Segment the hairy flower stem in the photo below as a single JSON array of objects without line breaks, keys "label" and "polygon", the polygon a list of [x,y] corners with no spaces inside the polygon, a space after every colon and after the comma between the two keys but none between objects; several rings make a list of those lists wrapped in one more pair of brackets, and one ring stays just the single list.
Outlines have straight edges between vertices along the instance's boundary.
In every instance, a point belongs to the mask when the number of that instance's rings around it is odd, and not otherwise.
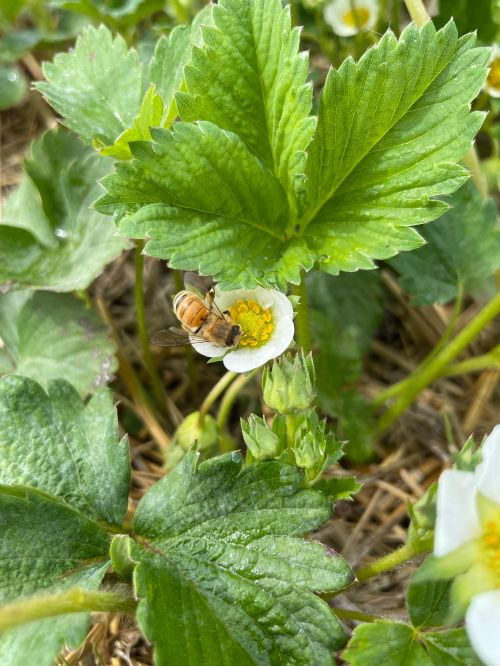
[{"label": "hairy flower stem", "polygon": [[201,428],[205,416],[213,404],[229,385],[238,375],[238,373],[231,371],[226,372],[212,388],[205,398],[200,408],[198,422],[198,423]]},{"label": "hairy flower stem", "polygon": [[423,26],[426,22],[430,20],[430,17],[422,1],[423,0],[404,0],[408,11],[412,20],[415,24],[419,28]]},{"label": "hairy flower stem", "polygon": [[[426,359],[408,378],[391,388],[393,394],[399,395],[394,403],[380,418],[377,428],[377,434],[381,433],[391,425],[399,416],[415,399],[420,392],[436,379],[447,374],[449,367],[454,360],[481,332],[490,321],[500,314],[500,291],[489,301],[457,336],[451,340],[442,350],[429,361]],[[385,392],[385,397],[388,398],[388,392]]]},{"label": "hairy flower stem", "polygon": [[392,552],[369,565],[360,569],[356,572],[356,577],[359,582],[362,582],[374,576],[396,567],[411,559],[419,553],[414,547],[407,543],[396,551]]},{"label": "hairy flower stem", "polygon": [[311,351],[311,343],[310,328],[308,306],[308,299],[307,290],[305,282],[305,271],[301,270],[301,281],[299,285],[292,285],[292,293],[300,298],[297,308],[296,325],[297,340],[299,345],[303,348],[305,355]]},{"label": "hairy flower stem", "polygon": [[241,374],[231,385],[226,392],[220,405],[217,417],[216,422],[219,433],[221,433],[225,430],[232,406],[238,395],[242,389],[262,368],[257,368],[247,374]]},{"label": "hairy flower stem", "polygon": [[163,412],[165,408],[166,397],[163,386],[151,353],[149,336],[147,330],[145,317],[143,276],[144,272],[144,256],[142,253],[144,246],[144,241],[137,239],[135,253],[135,296],[138,330],[145,364],[151,380],[151,384],[154,396],[159,408]]},{"label": "hairy flower stem", "polygon": [[33,621],[68,613],[91,612],[114,612],[134,615],[137,603],[131,596],[113,592],[88,591],[80,588],[74,588],[63,592],[47,595],[38,596],[34,598],[12,603],[0,608],[0,633],[8,629]]}]

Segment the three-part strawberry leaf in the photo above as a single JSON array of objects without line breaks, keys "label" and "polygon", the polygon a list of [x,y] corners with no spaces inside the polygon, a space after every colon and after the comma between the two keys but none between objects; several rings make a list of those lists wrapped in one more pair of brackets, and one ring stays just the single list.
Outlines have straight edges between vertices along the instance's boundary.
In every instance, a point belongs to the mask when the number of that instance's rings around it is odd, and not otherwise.
[{"label": "three-part strawberry leaf", "polygon": [[315,263],[329,273],[374,267],[373,261],[418,247],[424,241],[412,226],[433,220],[448,208],[434,197],[454,192],[467,178],[467,172],[457,163],[467,151],[482,121],[482,113],[470,113],[469,104],[480,89],[486,74],[487,49],[474,48],[474,35],[458,38],[453,22],[437,33],[430,21],[420,30],[411,24],[398,40],[389,32],[356,63],[350,59],[329,74],[320,102],[318,121],[310,114],[311,96],[305,55],[298,53],[298,32],[291,29],[288,8],[282,9],[280,0],[223,0],[213,11],[214,25],[202,29],[204,45],[193,51],[192,63],[184,69],[187,89],[176,97],[182,120],[173,130],[155,131],[151,142],[131,144],[133,159],[103,181],[108,192],[96,205],[101,212],[115,213],[121,233],[150,240],[145,251],[151,255],[169,259],[171,266],[213,275],[223,288],[279,285],[300,280],[300,268],[310,269]]},{"label": "three-part strawberry leaf", "polygon": [[332,664],[331,652],[345,643],[343,630],[328,606],[311,592],[338,592],[353,580],[353,574],[342,558],[321,544],[298,538],[305,532],[318,527],[330,517],[332,503],[318,491],[303,489],[301,472],[294,467],[275,461],[260,463],[243,468],[239,453],[225,455],[197,466],[197,455],[191,451],[170,475],[156,484],[141,500],[134,519],[134,529],[139,542],[134,554],[138,562],[134,578],[139,599],[138,620],[146,636],[155,643],[156,665],[183,665],[232,663],[247,664],[263,663]]}]

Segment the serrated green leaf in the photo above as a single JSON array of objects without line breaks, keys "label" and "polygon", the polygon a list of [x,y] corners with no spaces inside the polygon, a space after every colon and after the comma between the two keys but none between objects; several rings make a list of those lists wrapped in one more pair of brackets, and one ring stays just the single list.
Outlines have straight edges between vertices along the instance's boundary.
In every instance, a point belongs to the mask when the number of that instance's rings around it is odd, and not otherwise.
[{"label": "serrated green leaf", "polygon": [[60,130],[46,133],[32,144],[32,156],[24,162],[25,173],[20,185],[7,200],[0,230],[0,285],[67,291],[85,288],[102,270],[105,264],[117,257],[128,244],[116,235],[115,226],[108,219],[88,207],[101,191],[96,181],[108,172],[111,163],[82,145],[73,135]]},{"label": "serrated green leaf", "polygon": [[201,121],[197,123],[177,123],[172,130],[153,130],[154,143],[138,143],[131,146],[134,159],[117,166],[116,174],[107,177],[102,181],[108,192],[95,204],[101,212],[120,212],[117,222],[120,232],[135,238],[150,237],[145,249],[148,254],[160,257],[170,257],[170,266],[188,270],[196,268],[203,274],[211,274],[225,289],[240,286],[254,287],[260,282],[285,284],[287,280],[297,283],[300,279],[300,265],[312,266],[310,254],[300,243],[285,243],[283,237],[287,221],[286,197],[279,183],[257,157],[249,152],[240,138],[208,122]]},{"label": "serrated green leaf", "polygon": [[334,502],[340,500],[348,500],[361,489],[362,484],[358,482],[355,476],[333,476],[326,478],[322,478],[314,484],[314,488],[321,491],[326,495]]},{"label": "serrated green leaf", "polygon": [[330,516],[330,501],[319,492],[301,489],[302,475],[295,467],[275,461],[259,463],[243,468],[240,454],[230,454],[210,460],[197,467],[195,454],[191,451],[173,472],[154,486],[141,500],[134,519],[134,530],[141,544],[135,555],[140,561],[135,574],[136,591],[141,600],[137,617],[147,637],[155,642],[156,663],[174,665],[235,663],[248,664],[294,663],[299,664],[332,664],[331,651],[343,646],[343,632],[328,606],[311,591],[338,591],[352,582],[352,572],[341,558],[317,542],[299,540],[299,535],[320,525]]},{"label": "serrated green leaf", "polygon": [[411,581],[407,590],[406,601],[410,619],[413,625],[417,627],[433,627],[445,625],[450,611],[450,595],[451,581],[435,581],[415,582]]},{"label": "serrated green leaf", "polygon": [[41,489],[61,498],[90,516],[120,526],[126,510],[130,479],[129,457],[127,439],[119,440],[117,417],[111,394],[106,389],[95,393],[87,404],[83,404],[75,389],[65,380],[50,382],[47,393],[34,381],[25,377],[11,376],[0,379],[0,483],[29,485]]},{"label": "serrated green leaf", "polygon": [[135,50],[128,50],[125,42],[121,36],[113,37],[112,33],[103,25],[98,28],[88,27],[77,41],[74,50],[69,53],[60,53],[55,56],[53,63],[44,63],[43,70],[46,81],[37,83],[36,87],[40,90],[50,104],[63,116],[65,124],[82,138],[85,142],[90,143],[96,138],[106,145],[111,145],[123,131],[132,127],[139,111],[143,95],[143,72]]},{"label": "serrated green leaf", "polygon": [[107,384],[112,378],[117,366],[115,355],[115,345],[109,337],[106,327],[102,325],[94,311],[90,309],[80,300],[70,295],[23,290],[0,295],[0,374],[20,374],[34,379],[45,387],[50,380],[65,377],[83,396]]},{"label": "serrated green leaf", "polygon": [[316,119],[309,115],[312,103],[312,85],[307,83],[308,69],[307,54],[298,54],[300,34],[299,28],[291,29],[289,6],[284,8],[279,0],[221,0],[213,10],[214,27],[203,29],[204,48],[194,50],[192,64],[186,68],[187,93],[177,95],[177,104],[183,120],[207,120],[240,136],[244,143],[271,169],[290,195],[291,208],[294,209],[293,192],[303,186],[306,150],[314,132]]},{"label": "serrated green leaf", "polygon": [[151,85],[145,95],[140,108],[138,115],[135,120],[132,127],[126,130],[120,134],[112,145],[102,147],[100,141],[94,141],[94,145],[100,152],[103,156],[110,156],[120,160],[126,160],[131,157],[131,153],[129,144],[134,141],[147,140],[151,140],[151,127],[161,127],[163,121],[164,109],[162,99],[158,93],[156,93],[154,85]]},{"label": "serrated green leaf", "polygon": [[403,32],[398,42],[390,31],[356,63],[349,57],[338,70],[330,70],[321,98],[317,131],[308,152],[307,168],[309,203],[304,211],[302,225],[307,225],[305,236],[311,249],[320,256],[321,269],[331,273],[373,267],[373,259],[387,259],[400,251],[414,249],[422,243],[420,236],[409,226],[433,220],[446,210],[447,205],[430,197],[452,193],[466,180],[466,172],[455,163],[463,157],[482,122],[482,114],[469,112],[469,102],[478,93],[485,78],[488,49],[473,48],[475,37],[471,35],[459,38],[452,22],[437,34],[431,21],[419,30],[412,24]]},{"label": "serrated green leaf", "polygon": [[381,621],[357,626],[347,647],[342,656],[346,663],[355,666],[378,666],[382,663],[386,666],[432,666],[432,662],[423,647],[417,639],[418,635],[412,627],[401,623],[385,621]]},{"label": "serrated green leaf", "polygon": [[483,295],[494,292],[493,276],[496,270],[500,268],[500,229],[496,225],[496,206],[493,199],[484,200],[471,181],[459,189],[450,200],[451,209],[440,219],[425,226],[421,233],[428,244],[414,252],[401,255],[391,260],[391,264],[399,274],[402,286],[412,297],[414,304],[419,306],[447,302],[457,297],[461,285],[467,294]]},{"label": "serrated green leaf", "polygon": [[[109,538],[105,531],[94,522],[63,503],[39,491],[29,488],[0,486],[0,555],[2,562],[0,573],[0,602],[5,603],[36,594],[60,591],[76,586],[91,590],[97,589],[109,564],[107,557]],[[4,633],[0,637],[0,660],[3,666],[18,666],[22,664],[32,663],[38,666],[53,666],[55,658],[64,644],[74,647],[83,639],[88,628],[90,616],[87,612],[60,616],[30,623]]]},{"label": "serrated green leaf", "polygon": [[470,645],[465,629],[463,627],[440,632],[425,634],[425,646],[433,666],[479,666],[480,662]]},{"label": "serrated green leaf", "polygon": [[[204,47],[194,50],[192,64],[185,68],[188,93],[176,95],[181,114],[188,122],[201,117],[210,121],[178,123],[172,135],[155,132],[151,146],[137,145],[133,150],[134,160],[104,182],[109,193],[99,201],[99,210],[117,214],[120,231],[133,237],[151,238],[145,252],[169,260],[171,266],[212,275],[226,288],[283,285],[299,282],[301,266],[308,271],[317,261],[327,273],[373,267],[373,260],[418,247],[424,241],[411,226],[430,221],[444,212],[448,206],[432,197],[453,192],[467,179],[467,172],[455,163],[465,154],[484,117],[479,113],[469,114],[469,102],[483,85],[488,50],[475,48],[473,35],[458,39],[452,23],[437,34],[430,22],[420,31],[410,25],[398,42],[390,32],[356,64],[348,59],[337,72],[331,71],[322,97],[319,126],[310,148],[306,171],[309,201],[300,193],[302,219],[297,224],[295,190],[303,187],[304,154],[314,120],[308,115],[310,91],[305,82],[305,61],[297,52],[297,32],[289,31],[287,10],[282,10],[278,0],[227,0],[214,9],[214,27],[203,28]],[[251,209],[241,208],[240,201],[252,199]],[[299,101],[290,106],[291,97],[299,92]]]}]

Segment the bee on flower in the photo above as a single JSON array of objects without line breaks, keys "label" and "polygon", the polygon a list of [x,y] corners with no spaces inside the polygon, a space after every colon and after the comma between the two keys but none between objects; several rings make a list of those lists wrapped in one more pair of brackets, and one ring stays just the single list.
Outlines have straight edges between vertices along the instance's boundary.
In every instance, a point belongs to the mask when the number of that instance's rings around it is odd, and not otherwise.
[{"label": "bee on flower", "polygon": [[439,480],[437,496],[437,514],[434,541],[434,561],[430,569],[433,577],[456,577],[453,586],[454,611],[461,616],[465,610],[465,625],[472,647],[486,666],[500,666],[500,642],[499,638],[500,620],[500,425],[497,425],[481,447],[482,461],[473,472],[453,469],[444,471]]},{"label": "bee on flower", "polygon": [[213,289],[203,298],[193,291],[185,290],[178,293],[174,299],[174,311],[182,326],[182,330],[172,329],[159,331],[151,340],[156,344],[179,344],[185,337],[199,353],[207,357],[221,358],[227,369],[236,372],[247,372],[263,365],[268,361],[280,355],[289,347],[294,335],[293,308],[289,299],[282,293],[276,290],[258,287],[252,290],[237,290],[222,292],[217,288]]},{"label": "bee on flower", "polygon": [[324,11],[324,20],[331,28],[334,33],[342,37],[347,37],[352,36],[363,30],[370,30],[375,27],[378,17],[379,9],[378,0],[334,0],[326,5]]}]

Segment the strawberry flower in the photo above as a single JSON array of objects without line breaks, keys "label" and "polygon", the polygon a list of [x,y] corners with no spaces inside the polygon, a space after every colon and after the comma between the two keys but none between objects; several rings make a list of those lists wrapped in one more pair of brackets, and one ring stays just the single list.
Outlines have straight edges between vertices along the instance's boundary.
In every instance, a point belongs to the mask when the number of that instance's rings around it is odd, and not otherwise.
[{"label": "strawberry flower", "polygon": [[379,8],[378,5],[378,0],[356,0],[354,4],[354,12],[352,0],[334,0],[324,8],[324,17],[325,21],[338,36],[345,37],[352,36],[362,30],[374,29],[377,21]]},{"label": "strawberry flower", "polygon": [[280,355],[288,348],[294,336],[293,308],[289,299],[280,291],[258,287],[252,290],[237,290],[222,292],[215,290],[215,304],[222,312],[229,311],[232,321],[241,326],[242,336],[237,348],[224,348],[208,342],[201,342],[192,337],[191,341],[194,348],[201,354],[208,357],[221,357],[226,368],[235,372],[247,372],[261,366],[270,360]]},{"label": "strawberry flower", "polygon": [[453,584],[452,597],[455,606],[466,611],[465,618],[466,629],[473,648],[486,666],[500,666],[500,641],[498,635],[500,624],[500,425],[498,425],[482,445],[482,461],[474,471],[446,470],[440,477],[437,496],[437,514],[434,543],[434,554],[437,558],[436,565],[445,577],[457,576]]}]

